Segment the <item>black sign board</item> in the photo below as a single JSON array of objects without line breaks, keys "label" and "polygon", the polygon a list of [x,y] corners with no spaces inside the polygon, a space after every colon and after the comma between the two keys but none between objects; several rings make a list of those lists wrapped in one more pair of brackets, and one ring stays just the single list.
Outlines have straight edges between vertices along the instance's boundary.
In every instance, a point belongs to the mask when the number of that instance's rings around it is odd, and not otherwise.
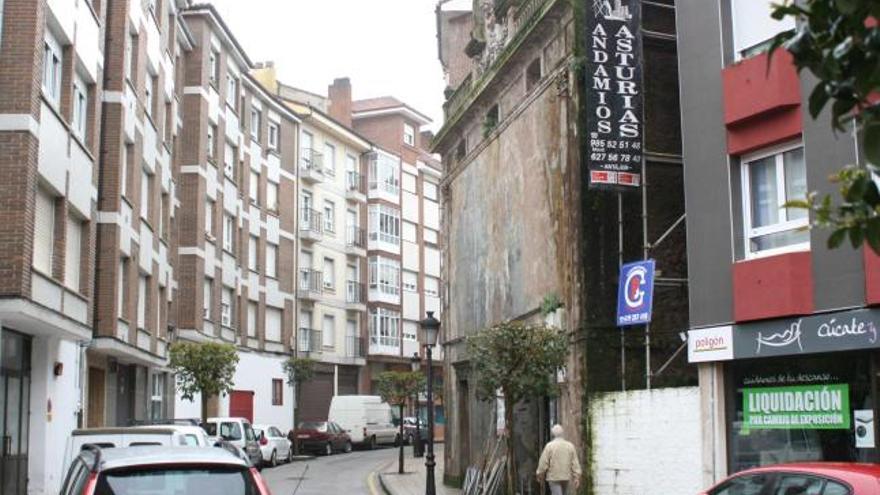
[{"label": "black sign board", "polygon": [[586,15],[587,62],[586,66],[587,138],[587,158],[590,187],[611,190],[636,190],[640,184],[643,146],[643,107],[641,9],[640,0],[586,0],[592,3]]}]

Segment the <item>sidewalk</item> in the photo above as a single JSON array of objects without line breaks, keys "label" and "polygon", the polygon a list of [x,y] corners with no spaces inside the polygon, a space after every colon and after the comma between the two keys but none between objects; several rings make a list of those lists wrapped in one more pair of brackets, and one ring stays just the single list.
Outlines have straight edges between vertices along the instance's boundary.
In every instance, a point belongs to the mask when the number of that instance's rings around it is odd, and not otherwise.
[{"label": "sidewalk", "polygon": [[[425,493],[426,475],[425,458],[412,458],[412,447],[406,447],[404,467],[405,475],[398,474],[398,460],[383,467],[378,474],[379,481],[385,493],[389,495],[421,495]],[[443,464],[443,444],[435,444],[435,478],[436,494],[441,495],[461,495],[461,490],[444,486],[442,482],[444,473]]]}]

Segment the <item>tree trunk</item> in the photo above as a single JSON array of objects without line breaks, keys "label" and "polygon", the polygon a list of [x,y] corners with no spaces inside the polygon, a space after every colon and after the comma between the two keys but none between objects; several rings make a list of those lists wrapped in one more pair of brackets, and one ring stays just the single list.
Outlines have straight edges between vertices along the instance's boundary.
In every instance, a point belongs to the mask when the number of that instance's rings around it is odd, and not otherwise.
[{"label": "tree trunk", "polygon": [[507,493],[511,495],[517,493],[516,488],[516,465],[514,447],[514,439],[513,408],[514,404],[505,396],[504,402],[505,406],[505,427],[507,431],[507,469],[508,477],[507,482],[508,486]]},{"label": "tree trunk", "polygon": [[400,419],[399,430],[399,474],[404,474],[404,423],[403,419],[404,411],[404,405],[402,401],[398,406],[399,408],[399,421]]},{"label": "tree trunk", "polygon": [[206,424],[208,419],[208,404],[209,398],[207,394],[201,392],[201,420],[203,424]]}]

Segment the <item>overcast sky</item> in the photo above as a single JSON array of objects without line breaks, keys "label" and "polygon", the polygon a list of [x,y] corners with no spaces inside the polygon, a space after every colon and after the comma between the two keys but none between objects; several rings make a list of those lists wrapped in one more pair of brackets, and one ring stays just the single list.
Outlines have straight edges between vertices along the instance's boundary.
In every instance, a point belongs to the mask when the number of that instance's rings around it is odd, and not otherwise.
[{"label": "overcast sky", "polygon": [[435,10],[436,0],[211,0],[253,62],[274,60],[280,81],[323,95],[334,78],[347,76],[351,79],[354,99],[390,95],[396,97],[435,120],[430,127],[435,130],[441,125],[444,83],[442,69],[438,59]]}]

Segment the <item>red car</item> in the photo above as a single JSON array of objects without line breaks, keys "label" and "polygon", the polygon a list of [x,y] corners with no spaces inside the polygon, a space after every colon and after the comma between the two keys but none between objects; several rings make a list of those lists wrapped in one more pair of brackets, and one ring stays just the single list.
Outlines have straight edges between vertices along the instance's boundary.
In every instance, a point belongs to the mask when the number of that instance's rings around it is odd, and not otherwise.
[{"label": "red car", "polygon": [[351,439],[347,432],[335,423],[324,421],[310,421],[301,423],[294,432],[301,449],[306,452],[313,452],[325,455],[331,455],[335,452],[341,452],[350,453],[352,450],[352,444]]},{"label": "red car", "polygon": [[815,462],[786,464],[762,467],[739,472],[706,491],[701,495],[880,495],[880,464],[836,463],[825,463]]}]

